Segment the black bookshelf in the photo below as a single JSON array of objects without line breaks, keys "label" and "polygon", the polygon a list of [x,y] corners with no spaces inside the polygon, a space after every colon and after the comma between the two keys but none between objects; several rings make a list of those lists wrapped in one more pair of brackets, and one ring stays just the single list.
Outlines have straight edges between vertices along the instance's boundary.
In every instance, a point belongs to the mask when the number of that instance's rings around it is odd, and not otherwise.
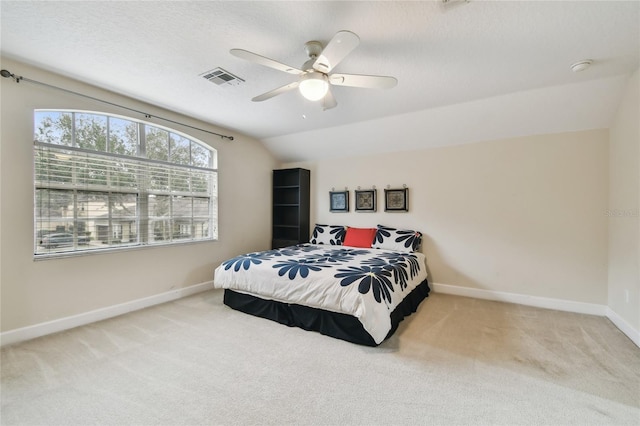
[{"label": "black bookshelf", "polygon": [[309,241],[310,193],[310,171],[302,168],[294,168],[290,169],[273,170],[273,196],[272,201],[273,205],[272,218],[272,248],[280,248]]}]

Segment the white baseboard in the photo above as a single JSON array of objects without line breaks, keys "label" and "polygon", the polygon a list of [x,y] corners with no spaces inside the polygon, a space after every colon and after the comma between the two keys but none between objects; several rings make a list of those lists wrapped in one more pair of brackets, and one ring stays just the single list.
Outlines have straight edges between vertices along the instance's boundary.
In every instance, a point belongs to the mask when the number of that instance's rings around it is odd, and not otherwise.
[{"label": "white baseboard", "polygon": [[603,305],[542,297],[465,287],[436,283],[429,284],[435,292],[496,301],[518,304],[562,311],[594,315],[606,317],[640,348],[640,333],[607,306]]},{"label": "white baseboard", "polygon": [[603,305],[565,300],[512,293],[465,287],[444,284],[432,283],[435,292],[457,295],[475,298],[506,302],[543,308],[602,316],[606,316],[608,307]]},{"label": "white baseboard", "polygon": [[213,281],[207,282],[173,290],[163,293],[87,312],[34,325],[12,330],[6,332],[0,333],[0,346],[3,346],[24,341],[88,324],[152,306],[175,300],[214,288]]},{"label": "white baseboard", "polygon": [[610,308],[608,306],[607,310],[606,317],[632,341],[636,346],[640,347],[640,331],[635,329],[626,321]]}]

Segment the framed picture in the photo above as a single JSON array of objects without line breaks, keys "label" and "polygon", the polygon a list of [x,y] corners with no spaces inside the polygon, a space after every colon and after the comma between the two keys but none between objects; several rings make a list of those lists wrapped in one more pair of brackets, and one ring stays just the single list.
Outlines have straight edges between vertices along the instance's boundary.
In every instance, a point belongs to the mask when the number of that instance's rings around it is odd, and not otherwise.
[{"label": "framed picture", "polygon": [[349,212],[349,191],[329,191],[330,201],[330,212]]},{"label": "framed picture", "polygon": [[376,199],[376,189],[369,190],[355,190],[355,212],[375,212],[377,204]]},{"label": "framed picture", "polygon": [[408,212],[408,188],[403,188],[401,189],[385,189],[385,211],[396,212]]}]

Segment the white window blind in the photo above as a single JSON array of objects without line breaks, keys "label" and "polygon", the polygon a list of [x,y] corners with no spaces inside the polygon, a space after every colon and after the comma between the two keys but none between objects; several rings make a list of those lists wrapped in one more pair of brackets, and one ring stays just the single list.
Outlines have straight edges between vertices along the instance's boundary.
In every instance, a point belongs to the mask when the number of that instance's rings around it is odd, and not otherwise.
[{"label": "white window blind", "polygon": [[215,168],[215,151],[183,135],[138,121],[84,112],[36,111],[35,118],[34,168],[35,196],[35,256],[44,256],[178,242],[217,239],[217,172]]}]

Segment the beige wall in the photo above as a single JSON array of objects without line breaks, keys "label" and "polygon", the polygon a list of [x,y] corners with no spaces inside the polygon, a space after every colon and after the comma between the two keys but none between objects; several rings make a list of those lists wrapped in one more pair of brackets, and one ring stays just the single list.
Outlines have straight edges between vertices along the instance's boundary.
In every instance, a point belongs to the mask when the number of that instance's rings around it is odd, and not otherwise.
[{"label": "beige wall", "polygon": [[[311,163],[286,164],[312,169],[312,222],[358,226],[375,226],[379,224],[416,229],[424,233],[423,249],[433,281],[437,283],[605,305],[607,301],[607,219],[605,215],[608,192],[608,130],[589,131],[535,136],[400,153],[324,160]],[[378,188],[378,213],[355,213],[352,200],[350,213],[329,213],[328,195],[331,188],[342,189],[347,185],[351,198],[356,187],[370,188],[374,185]],[[389,184],[393,189],[404,184],[409,188],[410,211],[406,213],[384,213],[383,190]]]},{"label": "beige wall", "polygon": [[[3,332],[126,302],[212,280],[214,268],[224,259],[243,252],[268,249],[270,241],[270,194],[271,171],[277,163],[257,140],[234,133],[235,141],[229,141],[201,132],[155,120],[159,124],[173,127],[205,142],[219,151],[219,241],[163,247],[40,261],[33,261],[33,185],[32,168],[33,108],[63,108],[92,110],[134,116],[127,111],[25,82],[17,83],[2,77],[1,82],[0,234],[1,328]],[[147,105],[3,58],[1,66],[18,75],[59,86],[157,115],[221,133],[230,132],[174,113]]]},{"label": "beige wall", "polygon": [[609,223],[609,282],[608,295],[609,307],[637,331],[640,331],[640,180],[640,92],[639,77],[640,71],[636,71],[630,80],[610,131],[610,148]]}]

